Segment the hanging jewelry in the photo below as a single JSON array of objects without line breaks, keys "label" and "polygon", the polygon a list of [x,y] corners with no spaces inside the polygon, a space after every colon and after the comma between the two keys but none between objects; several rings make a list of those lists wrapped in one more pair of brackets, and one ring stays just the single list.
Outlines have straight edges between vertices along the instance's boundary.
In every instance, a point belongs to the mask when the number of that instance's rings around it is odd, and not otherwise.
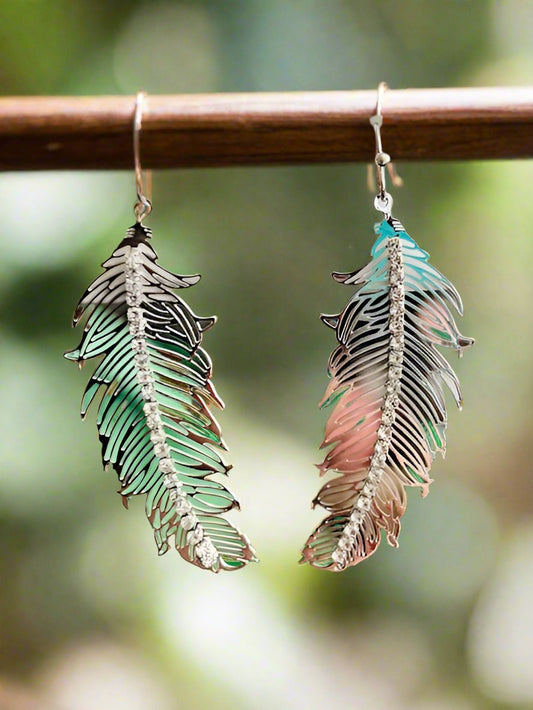
[{"label": "hanging jewelry", "polygon": [[318,467],[322,476],[330,470],[338,475],[324,484],[313,502],[325,508],[329,515],[310,536],[303,550],[301,562],[332,571],[341,571],[366,559],[377,550],[383,530],[390,545],[397,547],[402,517],[407,505],[405,486],[420,486],[423,496],[427,495],[430,483],[429,471],[436,453],[444,453],[447,418],[443,390],[446,384],[460,409],[462,398],[457,376],[435,346],[450,347],[460,353],[475,342],[459,333],[450,310],[450,304],[462,315],[462,302],[454,286],[428,262],[429,256],[409,236],[400,222],[391,215],[392,197],[386,190],[385,167],[391,168],[390,156],[383,152],[380,129],[383,121],[381,107],[386,84],[379,85],[376,113],[370,120],[375,132],[378,193],[373,203],[384,219],[374,227],[378,236],[371,253],[373,259],[366,267],[351,273],[332,273],[334,280],[356,288],[349,302],[339,315],[322,315],[323,322],[335,331],[339,343],[329,359],[330,382],[320,407],[333,406],[327,425],[322,448],[328,448],[324,461]]},{"label": "hanging jewelry", "polygon": [[232,494],[220,483],[211,479],[211,474],[227,474],[230,468],[223,461],[219,452],[225,448],[218,425],[209,410],[210,406],[224,407],[211,382],[212,362],[201,346],[203,333],[215,323],[215,317],[198,318],[174,291],[196,284],[201,276],[178,276],[162,268],[157,262],[157,255],[149,243],[153,232],[141,223],[153,209],[144,191],[140,155],[140,136],[144,95],[140,92],[136,99],[133,134],[137,200],[134,209],[136,221],[112,255],[103,264],[104,272],[90,285],[77,306],[73,320],[74,327],[85,315],[85,327],[80,346],[64,355],[82,366],[89,358],[102,357],[83,394],[81,413],[83,418],[99,392],[104,392],[98,407],[97,422],[104,466],[112,465],[119,477],[122,500],[127,508],[130,496],[144,494],[146,514],[153,528],[159,555],[168,551],[171,537],[182,558],[200,567],[214,571],[239,569],[256,558],[247,538],[220,514],[239,506]]}]

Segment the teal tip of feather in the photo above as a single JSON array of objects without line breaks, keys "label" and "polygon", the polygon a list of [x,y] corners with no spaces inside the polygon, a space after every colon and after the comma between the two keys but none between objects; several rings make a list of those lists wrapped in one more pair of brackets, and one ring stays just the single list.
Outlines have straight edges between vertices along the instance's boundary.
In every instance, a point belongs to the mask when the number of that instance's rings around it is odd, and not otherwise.
[{"label": "teal tip of feather", "polygon": [[374,224],[374,230],[377,235],[392,237],[396,235],[396,231],[389,221],[386,218],[381,221]]},{"label": "teal tip of feather", "polygon": [[79,356],[80,352],[79,349],[74,349],[76,350],[66,351],[63,355],[64,358],[73,361],[79,361]]},{"label": "teal tip of feather", "polygon": [[384,219],[383,220],[374,224],[374,231],[376,235],[382,235],[387,232],[385,231],[388,226],[390,230],[390,225],[388,225],[387,221],[388,220]]}]

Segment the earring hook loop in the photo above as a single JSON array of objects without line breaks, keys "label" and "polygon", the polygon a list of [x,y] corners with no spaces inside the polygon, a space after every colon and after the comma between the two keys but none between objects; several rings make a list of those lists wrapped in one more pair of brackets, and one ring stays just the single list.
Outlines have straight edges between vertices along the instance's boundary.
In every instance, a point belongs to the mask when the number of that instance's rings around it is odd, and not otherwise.
[{"label": "earring hook loop", "polygon": [[383,100],[385,91],[389,88],[385,81],[378,84],[375,114],[370,117],[369,121],[374,130],[375,138],[375,154],[377,194],[374,201],[374,205],[376,209],[384,214],[386,218],[390,218],[393,201],[393,197],[386,191],[386,180],[385,167],[387,167],[389,174],[394,185],[399,187],[404,183],[395,170],[389,154],[383,151],[381,132],[381,128],[383,124],[383,116],[382,112]]},{"label": "earring hook loop", "polygon": [[[133,143],[134,163],[136,184],[137,200],[134,206],[134,213],[138,224],[149,215],[152,209],[152,205],[150,199],[146,196],[144,188],[143,173],[140,154],[140,139],[142,127],[142,118],[146,95],[144,91],[139,91],[136,96],[133,124]],[[151,171],[147,171],[146,174],[147,183],[150,183]]]}]

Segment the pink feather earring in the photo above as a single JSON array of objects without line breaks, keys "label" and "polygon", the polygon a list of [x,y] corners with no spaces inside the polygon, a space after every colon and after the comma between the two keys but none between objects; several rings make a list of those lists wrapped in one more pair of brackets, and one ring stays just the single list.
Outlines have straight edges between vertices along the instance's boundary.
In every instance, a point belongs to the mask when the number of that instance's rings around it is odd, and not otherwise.
[{"label": "pink feather earring", "polygon": [[319,468],[321,475],[331,471],[337,475],[324,484],[314,501],[328,511],[328,516],[309,537],[303,549],[301,562],[332,571],[341,571],[362,561],[374,553],[384,532],[390,545],[397,546],[402,517],[407,505],[406,486],[420,486],[425,497],[432,481],[428,472],[437,453],[444,453],[447,418],[443,385],[448,387],[457,405],[461,408],[462,398],[457,377],[436,346],[454,348],[459,354],[475,342],[459,333],[450,310],[451,305],[462,315],[462,304],[459,294],[447,278],[429,264],[429,255],[416,244],[399,221],[391,215],[392,199],[385,186],[385,166],[390,165],[390,156],[383,152],[381,140],[381,106],[386,84],[379,85],[376,114],[369,120],[375,131],[378,192],[374,204],[384,217],[375,227],[377,237],[369,264],[356,272],[332,274],[334,279],[355,289],[349,303],[339,315],[321,317],[335,331],[338,343],[329,360],[330,383],[320,407],[332,406],[322,447],[329,448]]}]

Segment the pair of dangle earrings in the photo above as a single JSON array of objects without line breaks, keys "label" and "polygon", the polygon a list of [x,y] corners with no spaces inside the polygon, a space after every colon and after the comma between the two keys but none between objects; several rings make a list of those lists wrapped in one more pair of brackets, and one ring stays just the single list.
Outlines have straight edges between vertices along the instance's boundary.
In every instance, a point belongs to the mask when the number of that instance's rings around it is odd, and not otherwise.
[{"label": "pair of dangle earrings", "polygon": [[[443,391],[446,384],[460,408],[462,401],[458,378],[435,346],[451,347],[460,353],[475,341],[459,334],[449,306],[462,313],[461,298],[451,283],[429,263],[429,258],[391,214],[392,198],[386,190],[385,169],[391,162],[381,145],[382,101],[386,85],[379,84],[376,113],[370,120],[375,132],[378,193],[374,205],[384,216],[375,228],[377,235],[369,265],[352,273],[333,273],[334,279],[355,289],[342,313],[321,318],[335,332],[338,343],[329,360],[330,381],[320,406],[332,407],[322,444],[327,451],[319,473],[333,472],[313,502],[328,510],[328,515],[306,541],[300,562],[337,572],[368,558],[378,548],[383,530],[390,545],[397,546],[401,518],[407,505],[405,486],[420,486],[425,497],[431,482],[429,471],[436,454],[445,450],[446,410]],[[167,552],[171,542],[186,561],[215,572],[238,569],[257,558],[247,538],[222,515],[239,504],[227,488],[209,476],[230,471],[219,452],[226,448],[210,407],[224,407],[211,382],[212,363],[201,345],[204,331],[214,324],[215,318],[198,318],[174,291],[196,284],[200,276],[176,276],[161,267],[149,242],[152,231],[141,223],[152,209],[144,193],[139,148],[143,94],[138,94],[134,120],[134,151],[138,201],[135,206],[136,222],[104,265],[104,271],[88,288],[75,310],[73,326],[85,315],[86,322],[81,344],[65,356],[81,365],[93,356],[101,358],[84,392],[81,409],[82,418],[99,391],[104,391],[98,407],[97,422],[104,466],[111,464],[118,474],[124,505],[132,495],[145,494],[145,510],[160,554]]]}]

